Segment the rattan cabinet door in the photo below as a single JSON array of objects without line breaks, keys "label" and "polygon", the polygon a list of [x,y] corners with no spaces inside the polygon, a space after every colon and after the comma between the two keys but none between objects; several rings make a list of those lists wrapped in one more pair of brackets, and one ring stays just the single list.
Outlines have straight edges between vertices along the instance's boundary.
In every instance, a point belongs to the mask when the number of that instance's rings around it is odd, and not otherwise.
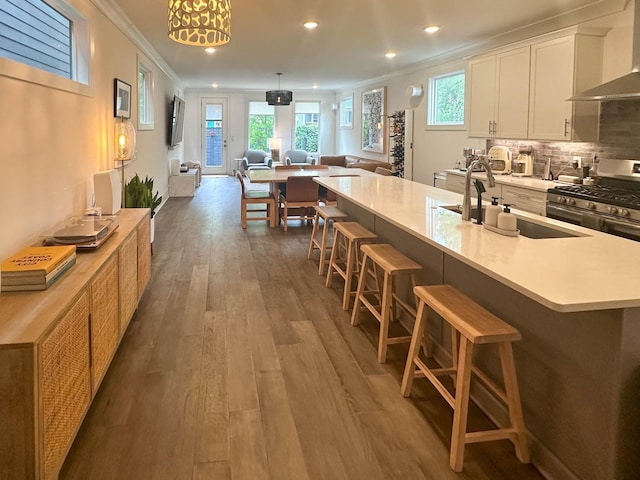
[{"label": "rattan cabinet door", "polygon": [[137,306],[138,301],[137,262],[137,234],[135,232],[124,241],[119,250],[119,284],[120,306],[120,331],[122,335],[128,324]]},{"label": "rattan cabinet door", "polygon": [[85,290],[78,299],[58,321],[53,329],[40,344],[39,369],[41,406],[41,447],[40,466],[41,478],[52,478],[56,477],[64,457],[90,401],[89,342],[89,303],[88,294]]},{"label": "rattan cabinet door", "polygon": [[141,223],[137,230],[138,244],[138,300],[141,296],[150,278],[151,270],[150,266],[151,260],[150,226],[150,220],[147,219]]},{"label": "rattan cabinet door", "polygon": [[90,283],[91,301],[91,321],[90,325],[91,345],[91,369],[92,395],[93,397],[109,365],[117,345],[120,334],[118,310],[118,257],[115,253],[99,271]]}]

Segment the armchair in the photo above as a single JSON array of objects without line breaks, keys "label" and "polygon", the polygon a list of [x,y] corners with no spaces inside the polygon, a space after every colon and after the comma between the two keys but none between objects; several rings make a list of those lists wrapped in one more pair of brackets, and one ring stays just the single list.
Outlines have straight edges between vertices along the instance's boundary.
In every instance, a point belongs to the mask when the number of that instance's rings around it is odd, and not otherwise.
[{"label": "armchair", "polygon": [[259,150],[248,150],[244,152],[241,164],[243,174],[246,170],[255,169],[270,169],[272,165],[272,159],[267,152]]},{"label": "armchair", "polygon": [[305,150],[290,150],[285,153],[285,165],[315,165],[316,159],[308,154]]}]

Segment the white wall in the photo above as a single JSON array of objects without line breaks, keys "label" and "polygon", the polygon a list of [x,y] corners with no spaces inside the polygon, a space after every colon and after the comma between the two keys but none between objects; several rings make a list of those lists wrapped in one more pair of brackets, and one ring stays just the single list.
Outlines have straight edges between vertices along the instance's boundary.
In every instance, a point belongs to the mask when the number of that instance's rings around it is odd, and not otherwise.
[{"label": "white wall", "polygon": [[[71,216],[82,214],[92,198],[93,187],[92,183],[93,173],[114,167],[113,81],[118,78],[132,85],[132,121],[137,123],[137,56],[140,52],[135,46],[92,2],[73,0],[71,4],[88,19],[92,41],[91,79],[88,94],[73,93],[6,76],[16,64],[5,59],[0,66],[0,104],[2,108],[0,123],[3,138],[0,147],[0,259],[4,259],[18,250],[36,241],[40,234]],[[168,179],[167,172],[166,122],[168,102],[177,87],[159,68],[154,68],[155,86],[155,130],[137,132],[137,159],[126,166],[126,177],[136,173],[155,177],[155,188],[166,197]]]},{"label": "white wall", "polygon": [[[227,153],[228,159],[227,174],[236,166],[233,158],[240,158],[248,147],[248,107],[249,101],[265,101],[265,91],[240,91],[216,89],[210,89],[187,90],[185,94],[186,107],[184,141],[184,160],[198,159],[204,164],[201,151],[201,103],[203,98],[226,98],[228,103],[228,128],[226,133],[228,142]],[[275,106],[277,136],[282,139],[281,154],[292,148],[294,129],[294,121],[293,110],[295,101],[321,101],[320,130],[320,150],[322,154],[335,153],[335,127],[337,119],[337,112],[331,109],[331,105],[334,101],[334,93],[302,92],[293,91],[294,102],[289,106]]]},{"label": "white wall", "polygon": [[[453,168],[458,160],[463,160],[462,151],[463,147],[486,148],[486,139],[468,137],[466,130],[427,130],[426,123],[428,88],[428,80],[430,76],[466,68],[466,59],[460,59],[430,68],[425,68],[412,73],[399,74],[393,77],[367,83],[354,88],[346,88],[336,93],[336,102],[348,95],[354,94],[354,125],[352,129],[336,128],[337,152],[388,161],[388,145],[384,155],[361,151],[361,96],[363,91],[386,86],[386,105],[388,114],[410,108],[414,110],[414,123],[413,140],[414,144],[413,167],[413,180],[432,185],[434,173],[449,168]],[[587,25],[611,28],[605,37],[603,75],[603,82],[631,71],[631,36],[633,20],[633,2],[632,1],[624,12],[606,16],[591,22]],[[410,99],[405,92],[410,85],[423,85],[424,95],[418,99]]]}]

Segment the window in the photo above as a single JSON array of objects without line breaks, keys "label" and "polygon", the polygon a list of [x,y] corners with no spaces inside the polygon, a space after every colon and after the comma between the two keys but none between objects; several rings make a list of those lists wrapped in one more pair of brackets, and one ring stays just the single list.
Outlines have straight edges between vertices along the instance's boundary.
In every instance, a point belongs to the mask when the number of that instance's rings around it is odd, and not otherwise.
[{"label": "window", "polygon": [[319,131],[320,109],[320,102],[295,102],[295,120],[294,143],[295,149],[304,150],[310,153],[319,153]]},{"label": "window", "polygon": [[464,126],[464,109],[465,75],[463,71],[432,77],[429,80],[429,98],[427,126]]},{"label": "window", "polygon": [[340,128],[353,128],[353,95],[351,95],[342,99],[340,103]]},{"label": "window", "polygon": [[270,151],[268,143],[268,139],[274,137],[275,113],[274,106],[270,106],[266,102],[250,101],[249,103],[248,148],[257,150]]},{"label": "window", "polygon": [[139,104],[138,119],[138,130],[153,130],[154,126],[153,95],[153,74],[151,69],[146,63],[139,59],[138,62],[138,100]]},{"label": "window", "polygon": [[0,57],[3,57],[0,66],[6,75],[64,89],[56,80],[31,73],[3,59],[8,59],[60,77],[84,84],[89,84],[89,39],[87,21],[74,9],[61,0],[2,0],[0,4]]}]

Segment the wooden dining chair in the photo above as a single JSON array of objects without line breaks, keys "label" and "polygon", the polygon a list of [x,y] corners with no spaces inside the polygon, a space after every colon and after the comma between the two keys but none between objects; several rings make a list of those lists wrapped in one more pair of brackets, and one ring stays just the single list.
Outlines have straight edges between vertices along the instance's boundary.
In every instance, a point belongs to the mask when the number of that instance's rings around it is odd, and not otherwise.
[{"label": "wooden dining chair", "polygon": [[329,165],[303,165],[300,167],[297,168],[301,168],[304,170],[325,170],[329,168]]},{"label": "wooden dining chair", "polygon": [[275,170],[300,170],[300,166],[292,165],[277,165],[276,167],[275,165]]},{"label": "wooden dining chair", "polygon": [[[241,186],[241,221],[243,230],[247,228],[247,221],[268,220],[271,227],[277,226],[279,220],[276,199],[269,191],[246,190],[243,177],[240,171],[236,171],[236,177],[239,181]],[[266,205],[264,209],[248,209],[248,205],[257,205],[261,204]],[[248,216],[248,211],[252,213],[256,212],[260,213],[264,212],[265,216]]]},{"label": "wooden dining chair", "polygon": [[299,218],[303,220],[311,221],[315,213],[313,207],[319,205],[318,190],[319,185],[313,181],[313,177],[288,177],[286,185],[286,194],[280,194],[279,200],[281,205],[280,212],[280,216],[284,224],[284,231],[287,231],[287,224],[288,218]]}]

